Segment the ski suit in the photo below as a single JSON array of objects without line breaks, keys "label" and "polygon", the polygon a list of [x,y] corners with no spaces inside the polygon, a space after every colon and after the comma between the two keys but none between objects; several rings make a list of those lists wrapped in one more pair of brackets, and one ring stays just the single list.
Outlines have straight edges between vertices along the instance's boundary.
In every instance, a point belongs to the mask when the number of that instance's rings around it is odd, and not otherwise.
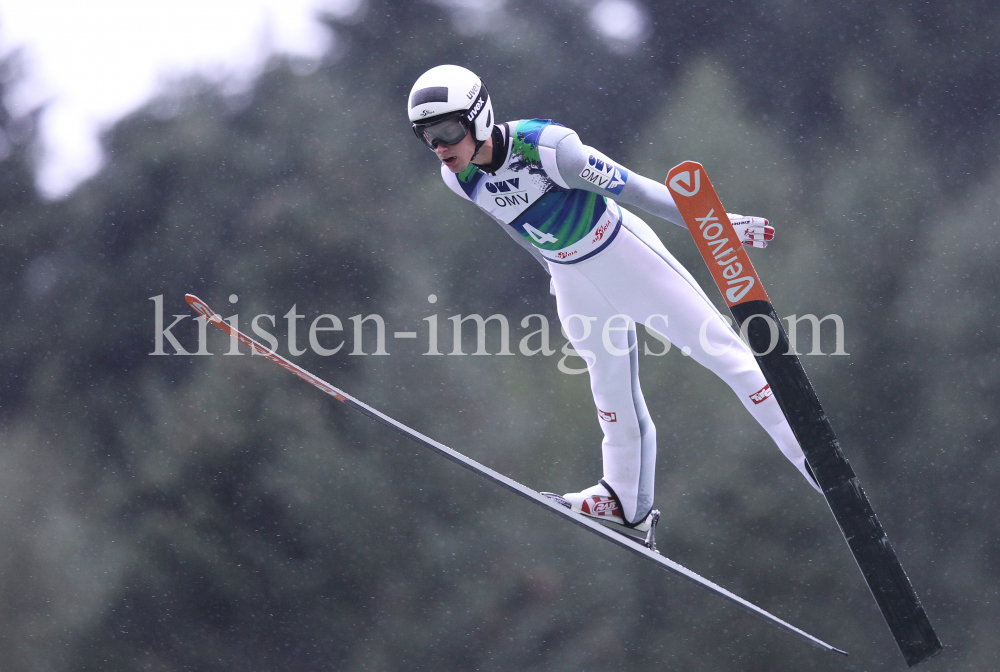
[{"label": "ski suit", "polygon": [[667,187],[630,171],[582,142],[575,132],[549,120],[530,119],[493,126],[494,163],[483,168],[473,164],[457,175],[441,165],[443,179],[452,191],[483,209],[513,238],[535,256],[551,276],[560,320],[577,353],[586,361],[602,433],[603,483],[616,499],[628,524],[642,522],[653,506],[656,434],[638,380],[635,322],[662,335],[726,382],[781,450],[815,488],[806,471],[805,458],[751,351],[728,325],[694,279],[670,253],[646,223],[620,206],[618,202],[635,206],[681,226],[685,226]]}]

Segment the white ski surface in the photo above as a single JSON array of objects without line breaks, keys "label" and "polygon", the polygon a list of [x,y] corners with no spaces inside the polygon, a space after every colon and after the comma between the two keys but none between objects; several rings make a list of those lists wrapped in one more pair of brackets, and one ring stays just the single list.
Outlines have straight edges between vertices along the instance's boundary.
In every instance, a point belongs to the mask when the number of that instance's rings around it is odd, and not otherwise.
[{"label": "white ski surface", "polygon": [[708,590],[770,624],[794,635],[818,648],[843,655],[847,653],[801,630],[666,557],[650,550],[637,541],[622,535],[585,516],[555,503],[539,493],[440,443],[403,424],[349,395],[275,353],[228,324],[205,303],[194,295],[188,294],[184,298],[194,310],[212,324],[251,348],[254,354],[265,357],[334,398],[348,405],[458,464],[492,481],[514,493],[627,550],[696,585]]}]

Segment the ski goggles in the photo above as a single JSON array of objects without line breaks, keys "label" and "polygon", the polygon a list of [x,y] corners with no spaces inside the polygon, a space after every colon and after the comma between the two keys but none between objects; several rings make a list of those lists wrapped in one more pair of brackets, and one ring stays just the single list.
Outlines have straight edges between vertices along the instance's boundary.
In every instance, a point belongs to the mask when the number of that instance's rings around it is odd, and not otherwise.
[{"label": "ski goggles", "polygon": [[469,133],[469,127],[463,115],[454,117],[426,125],[413,124],[414,134],[433,150],[440,144],[453,145],[461,141]]}]

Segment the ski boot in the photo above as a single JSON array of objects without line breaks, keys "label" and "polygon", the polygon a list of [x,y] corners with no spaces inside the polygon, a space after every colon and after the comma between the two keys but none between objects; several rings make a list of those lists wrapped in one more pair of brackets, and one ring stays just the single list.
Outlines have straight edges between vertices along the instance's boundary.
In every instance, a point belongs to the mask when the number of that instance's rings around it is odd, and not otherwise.
[{"label": "ski boot", "polygon": [[653,510],[639,523],[631,525],[625,522],[619,504],[604,485],[599,484],[577,493],[568,493],[561,496],[554,493],[544,492],[540,494],[567,508],[599,521],[611,529],[640,543],[647,548],[658,553],[655,541],[655,528],[660,516],[659,511]]}]

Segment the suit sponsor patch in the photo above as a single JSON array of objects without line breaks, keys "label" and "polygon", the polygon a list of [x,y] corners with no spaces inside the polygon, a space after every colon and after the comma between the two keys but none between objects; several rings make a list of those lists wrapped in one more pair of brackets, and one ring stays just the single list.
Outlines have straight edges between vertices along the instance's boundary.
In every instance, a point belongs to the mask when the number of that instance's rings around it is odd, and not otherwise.
[{"label": "suit sponsor patch", "polygon": [[750,399],[754,401],[755,404],[759,404],[774,395],[768,383],[760,390],[754,394],[750,395]]},{"label": "suit sponsor patch", "polygon": [[580,172],[580,177],[597,186],[615,195],[620,194],[628,179],[628,171],[606,160],[590,155],[588,159],[588,165]]},{"label": "suit sponsor patch", "polygon": [[584,500],[581,510],[585,513],[595,516],[606,517],[621,516],[620,511],[614,499],[610,497],[597,496],[593,496]]}]

